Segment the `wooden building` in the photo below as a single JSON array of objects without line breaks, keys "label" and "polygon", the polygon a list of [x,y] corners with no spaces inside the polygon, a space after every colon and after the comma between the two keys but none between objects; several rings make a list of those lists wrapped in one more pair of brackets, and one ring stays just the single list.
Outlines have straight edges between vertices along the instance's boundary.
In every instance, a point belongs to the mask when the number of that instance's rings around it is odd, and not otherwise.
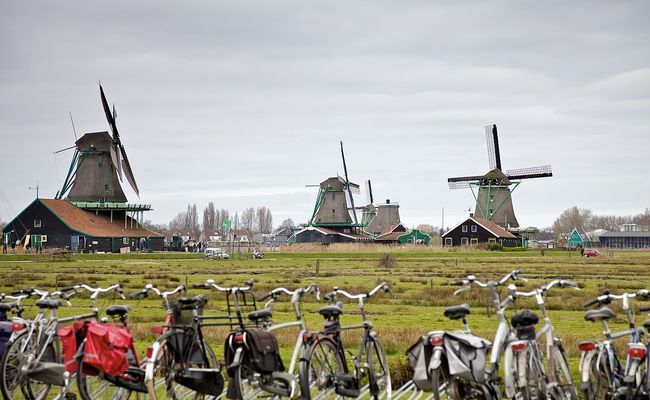
[{"label": "wooden building", "polygon": [[517,237],[496,224],[483,218],[477,217],[470,213],[470,216],[450,230],[442,235],[442,242],[444,247],[468,245],[476,245],[482,243],[498,243],[505,247],[516,247],[518,243]]},{"label": "wooden building", "polygon": [[3,236],[11,241],[19,241],[23,247],[26,243],[35,250],[39,247],[46,248],[66,249],[76,252],[115,252],[145,250],[158,251],[163,249],[165,236],[143,228],[138,220],[129,214],[137,212],[129,208],[127,203],[121,208],[112,208],[108,211],[82,209],[67,200],[59,199],[36,199],[3,228]]}]

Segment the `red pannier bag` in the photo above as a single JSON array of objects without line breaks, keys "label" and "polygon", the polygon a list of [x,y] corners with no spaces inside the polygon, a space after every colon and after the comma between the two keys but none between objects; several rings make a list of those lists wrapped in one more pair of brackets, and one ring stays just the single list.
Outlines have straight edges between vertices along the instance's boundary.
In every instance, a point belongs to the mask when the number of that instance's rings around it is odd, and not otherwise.
[{"label": "red pannier bag", "polygon": [[77,368],[77,363],[74,357],[77,351],[78,347],[81,343],[85,335],[85,328],[86,322],[82,321],[77,321],[71,326],[60,328],[58,331],[58,335],[61,341],[62,347],[62,352],[65,369],[65,371],[72,373],[76,372]]},{"label": "red pannier bag", "polygon": [[133,342],[132,335],[128,330],[112,324],[104,324],[96,322],[92,322],[88,328],[86,338],[83,360],[84,365],[92,367],[106,375],[111,376],[118,376],[124,373],[128,368],[128,362],[126,354]]}]

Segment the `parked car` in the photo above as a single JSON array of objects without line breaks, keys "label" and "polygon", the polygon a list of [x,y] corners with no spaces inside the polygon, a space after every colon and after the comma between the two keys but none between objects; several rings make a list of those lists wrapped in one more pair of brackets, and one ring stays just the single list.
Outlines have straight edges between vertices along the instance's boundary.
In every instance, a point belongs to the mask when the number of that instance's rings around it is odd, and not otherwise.
[{"label": "parked car", "polygon": [[599,251],[595,249],[585,249],[583,253],[583,257],[596,257],[600,255]]},{"label": "parked car", "polygon": [[204,259],[229,259],[229,255],[220,248],[206,248],[204,252]]}]

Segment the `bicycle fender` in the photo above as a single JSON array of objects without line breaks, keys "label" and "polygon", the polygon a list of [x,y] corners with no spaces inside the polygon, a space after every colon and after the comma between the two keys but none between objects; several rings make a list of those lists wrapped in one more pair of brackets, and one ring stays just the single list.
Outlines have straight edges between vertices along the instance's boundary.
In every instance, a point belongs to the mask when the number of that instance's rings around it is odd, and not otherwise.
[{"label": "bicycle fender", "polygon": [[444,352],[443,348],[440,346],[438,346],[434,348],[433,353],[431,357],[428,369],[430,371],[438,369],[441,365],[442,359],[442,355]]},{"label": "bicycle fender", "polygon": [[581,383],[589,383],[591,376],[591,370],[590,366],[592,361],[597,355],[598,352],[595,350],[591,350],[586,352],[582,355],[581,360],[579,367],[580,375],[580,379]]},{"label": "bicycle fender", "polygon": [[509,345],[507,344],[503,355],[504,361],[504,375],[505,391],[508,398],[512,398],[516,395],[515,382],[514,375],[515,371],[513,363],[513,352]]},{"label": "bicycle fender", "polygon": [[[154,376],[155,360],[153,356],[152,358],[148,358],[145,362],[145,383],[153,382]],[[157,355],[161,346],[161,342],[157,340],[152,346],[151,355]]]},{"label": "bicycle fender", "polygon": [[232,364],[227,368],[233,368],[237,367],[240,365],[243,358],[244,351],[243,347],[240,347],[236,349]]}]

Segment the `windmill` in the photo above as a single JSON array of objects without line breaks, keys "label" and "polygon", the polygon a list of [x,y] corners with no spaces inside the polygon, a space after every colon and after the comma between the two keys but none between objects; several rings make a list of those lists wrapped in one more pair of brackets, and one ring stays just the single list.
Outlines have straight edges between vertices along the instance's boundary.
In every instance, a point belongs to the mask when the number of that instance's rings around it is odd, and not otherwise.
[{"label": "windmill", "polygon": [[111,112],[102,87],[100,83],[100,94],[103,108],[112,134],[106,131],[86,133],[76,141],[74,146],[58,151],[59,152],[74,148],[73,158],[65,180],[61,188],[54,197],[60,199],[65,197],[69,200],[75,202],[126,202],[127,200],[120,183],[124,176],[139,198],[139,190],[130,165],[125,148],[122,142],[115,122],[117,115],[114,104]]},{"label": "windmill", "polygon": [[341,153],[344,172],[344,177],[338,176],[329,178],[317,185],[306,185],[309,186],[319,186],[319,191],[316,203],[311,217],[309,221],[309,225],[318,226],[328,226],[332,227],[341,226],[359,226],[356,210],[363,207],[356,208],[354,204],[354,194],[360,193],[359,185],[352,182],[349,179],[346,161],[342,142],[340,142]]},{"label": "windmill", "polygon": [[552,177],[551,165],[508,170],[504,173],[502,169],[500,152],[496,125],[487,125],[486,130],[486,137],[488,150],[489,172],[481,176],[468,176],[448,178],[449,189],[457,189],[470,188],[475,199],[475,215],[491,221],[505,228],[511,227],[516,228],[519,224],[515,216],[511,195],[524,179]]}]

